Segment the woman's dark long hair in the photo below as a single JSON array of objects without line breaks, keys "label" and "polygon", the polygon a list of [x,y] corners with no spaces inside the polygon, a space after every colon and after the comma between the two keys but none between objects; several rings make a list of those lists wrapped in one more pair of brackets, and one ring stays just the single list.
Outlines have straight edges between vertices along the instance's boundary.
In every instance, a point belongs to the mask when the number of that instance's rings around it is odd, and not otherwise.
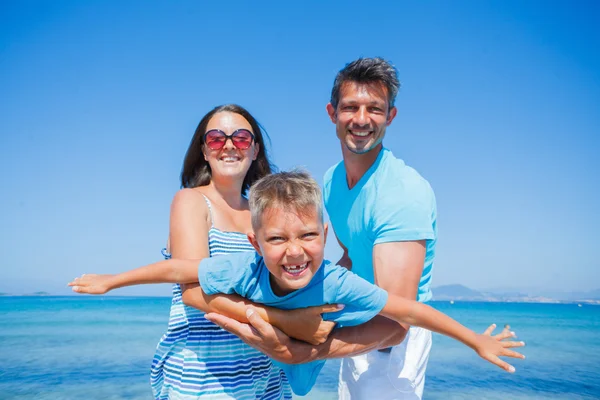
[{"label": "woman's dark long hair", "polygon": [[254,182],[271,173],[273,168],[268,158],[267,150],[263,136],[267,136],[258,122],[247,110],[240,106],[235,104],[228,104],[215,107],[202,118],[195,132],[185,156],[181,176],[181,188],[191,188],[208,185],[212,177],[212,172],[209,163],[205,160],[203,152],[204,140],[204,136],[208,123],[213,116],[220,112],[229,112],[238,114],[246,119],[251,126],[255,142],[259,144],[259,152],[257,158],[252,163],[244,179],[241,194],[245,194],[246,192]]}]

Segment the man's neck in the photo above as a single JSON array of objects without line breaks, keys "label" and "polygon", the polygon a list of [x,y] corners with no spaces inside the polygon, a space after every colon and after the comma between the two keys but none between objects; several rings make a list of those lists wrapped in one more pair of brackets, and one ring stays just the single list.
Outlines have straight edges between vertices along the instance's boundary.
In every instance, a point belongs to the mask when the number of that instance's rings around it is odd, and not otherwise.
[{"label": "man's neck", "polygon": [[342,150],[344,165],[346,172],[346,176],[348,188],[351,189],[355,186],[362,177],[373,164],[376,160],[383,148],[382,144],[380,144],[368,152],[361,154],[354,153],[347,149],[343,143],[342,146]]}]

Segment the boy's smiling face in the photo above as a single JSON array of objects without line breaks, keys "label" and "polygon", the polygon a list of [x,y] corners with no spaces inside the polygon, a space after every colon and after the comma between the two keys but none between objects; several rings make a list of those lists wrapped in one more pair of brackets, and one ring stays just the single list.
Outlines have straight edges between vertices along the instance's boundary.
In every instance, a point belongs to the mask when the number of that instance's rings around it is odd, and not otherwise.
[{"label": "boy's smiling face", "polygon": [[306,286],[311,280],[323,261],[327,229],[327,225],[322,222],[316,209],[301,214],[292,208],[286,209],[276,206],[266,209],[262,216],[260,228],[253,234],[248,235],[250,241],[256,250],[264,259],[265,263],[271,274],[271,285],[274,293],[280,297]]}]

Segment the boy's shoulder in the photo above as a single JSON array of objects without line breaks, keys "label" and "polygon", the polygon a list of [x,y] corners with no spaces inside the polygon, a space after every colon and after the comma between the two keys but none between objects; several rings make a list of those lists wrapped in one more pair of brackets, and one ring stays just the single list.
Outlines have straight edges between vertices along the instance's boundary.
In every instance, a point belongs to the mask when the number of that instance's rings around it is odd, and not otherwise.
[{"label": "boy's shoulder", "polygon": [[255,251],[245,251],[243,252],[231,253],[208,258],[201,261],[198,273],[199,282],[205,292],[209,295],[219,293],[231,294],[234,293],[246,297],[255,292],[260,282],[265,279],[264,274],[264,263],[261,256]]},{"label": "boy's shoulder", "polygon": [[324,259],[319,270],[323,272],[322,277],[323,281],[328,282],[331,280],[337,279],[350,271],[346,268],[329,261],[331,260]]},{"label": "boy's shoulder", "polygon": [[351,271],[344,267],[325,259],[320,269],[321,274],[316,274],[314,279],[316,278],[321,280],[325,291],[334,299],[337,298],[342,291],[341,289],[349,283],[351,284],[351,280],[347,283],[347,277],[354,275]]},{"label": "boy's shoulder", "polygon": [[325,299],[325,304],[343,304],[344,308],[337,312],[325,314],[323,318],[337,322],[339,327],[357,325],[365,322],[372,318],[380,312],[387,300],[387,292],[384,290],[360,277],[346,268],[331,262],[325,260],[323,266],[323,277],[322,282]]},{"label": "boy's shoulder", "polygon": [[202,259],[202,263],[214,265],[220,264],[222,265],[227,264],[231,264],[231,266],[236,268],[245,269],[249,266],[258,264],[262,261],[262,257],[254,250],[250,250],[246,251],[235,252],[219,255],[215,257],[210,257],[203,260]]},{"label": "boy's shoulder", "polygon": [[309,283],[296,291],[296,296],[300,296],[304,297],[309,296],[313,296],[318,293],[322,296],[322,300],[326,303],[335,302],[338,296],[338,287],[340,282],[344,280],[344,275],[350,272],[345,268],[335,264],[328,260],[324,259],[319,268],[314,274]]}]

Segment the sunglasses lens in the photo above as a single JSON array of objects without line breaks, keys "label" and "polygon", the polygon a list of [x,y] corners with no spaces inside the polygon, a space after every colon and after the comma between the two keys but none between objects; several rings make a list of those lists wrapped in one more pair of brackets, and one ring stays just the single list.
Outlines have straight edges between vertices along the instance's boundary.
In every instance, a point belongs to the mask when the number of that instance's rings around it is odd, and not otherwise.
[{"label": "sunglasses lens", "polygon": [[235,146],[240,149],[248,149],[250,146],[252,142],[253,138],[252,134],[248,131],[246,130],[238,130],[233,136],[232,140]]},{"label": "sunglasses lens", "polygon": [[213,130],[206,133],[205,140],[207,146],[211,149],[216,150],[221,148],[224,146],[226,139],[226,135],[221,132]]}]

